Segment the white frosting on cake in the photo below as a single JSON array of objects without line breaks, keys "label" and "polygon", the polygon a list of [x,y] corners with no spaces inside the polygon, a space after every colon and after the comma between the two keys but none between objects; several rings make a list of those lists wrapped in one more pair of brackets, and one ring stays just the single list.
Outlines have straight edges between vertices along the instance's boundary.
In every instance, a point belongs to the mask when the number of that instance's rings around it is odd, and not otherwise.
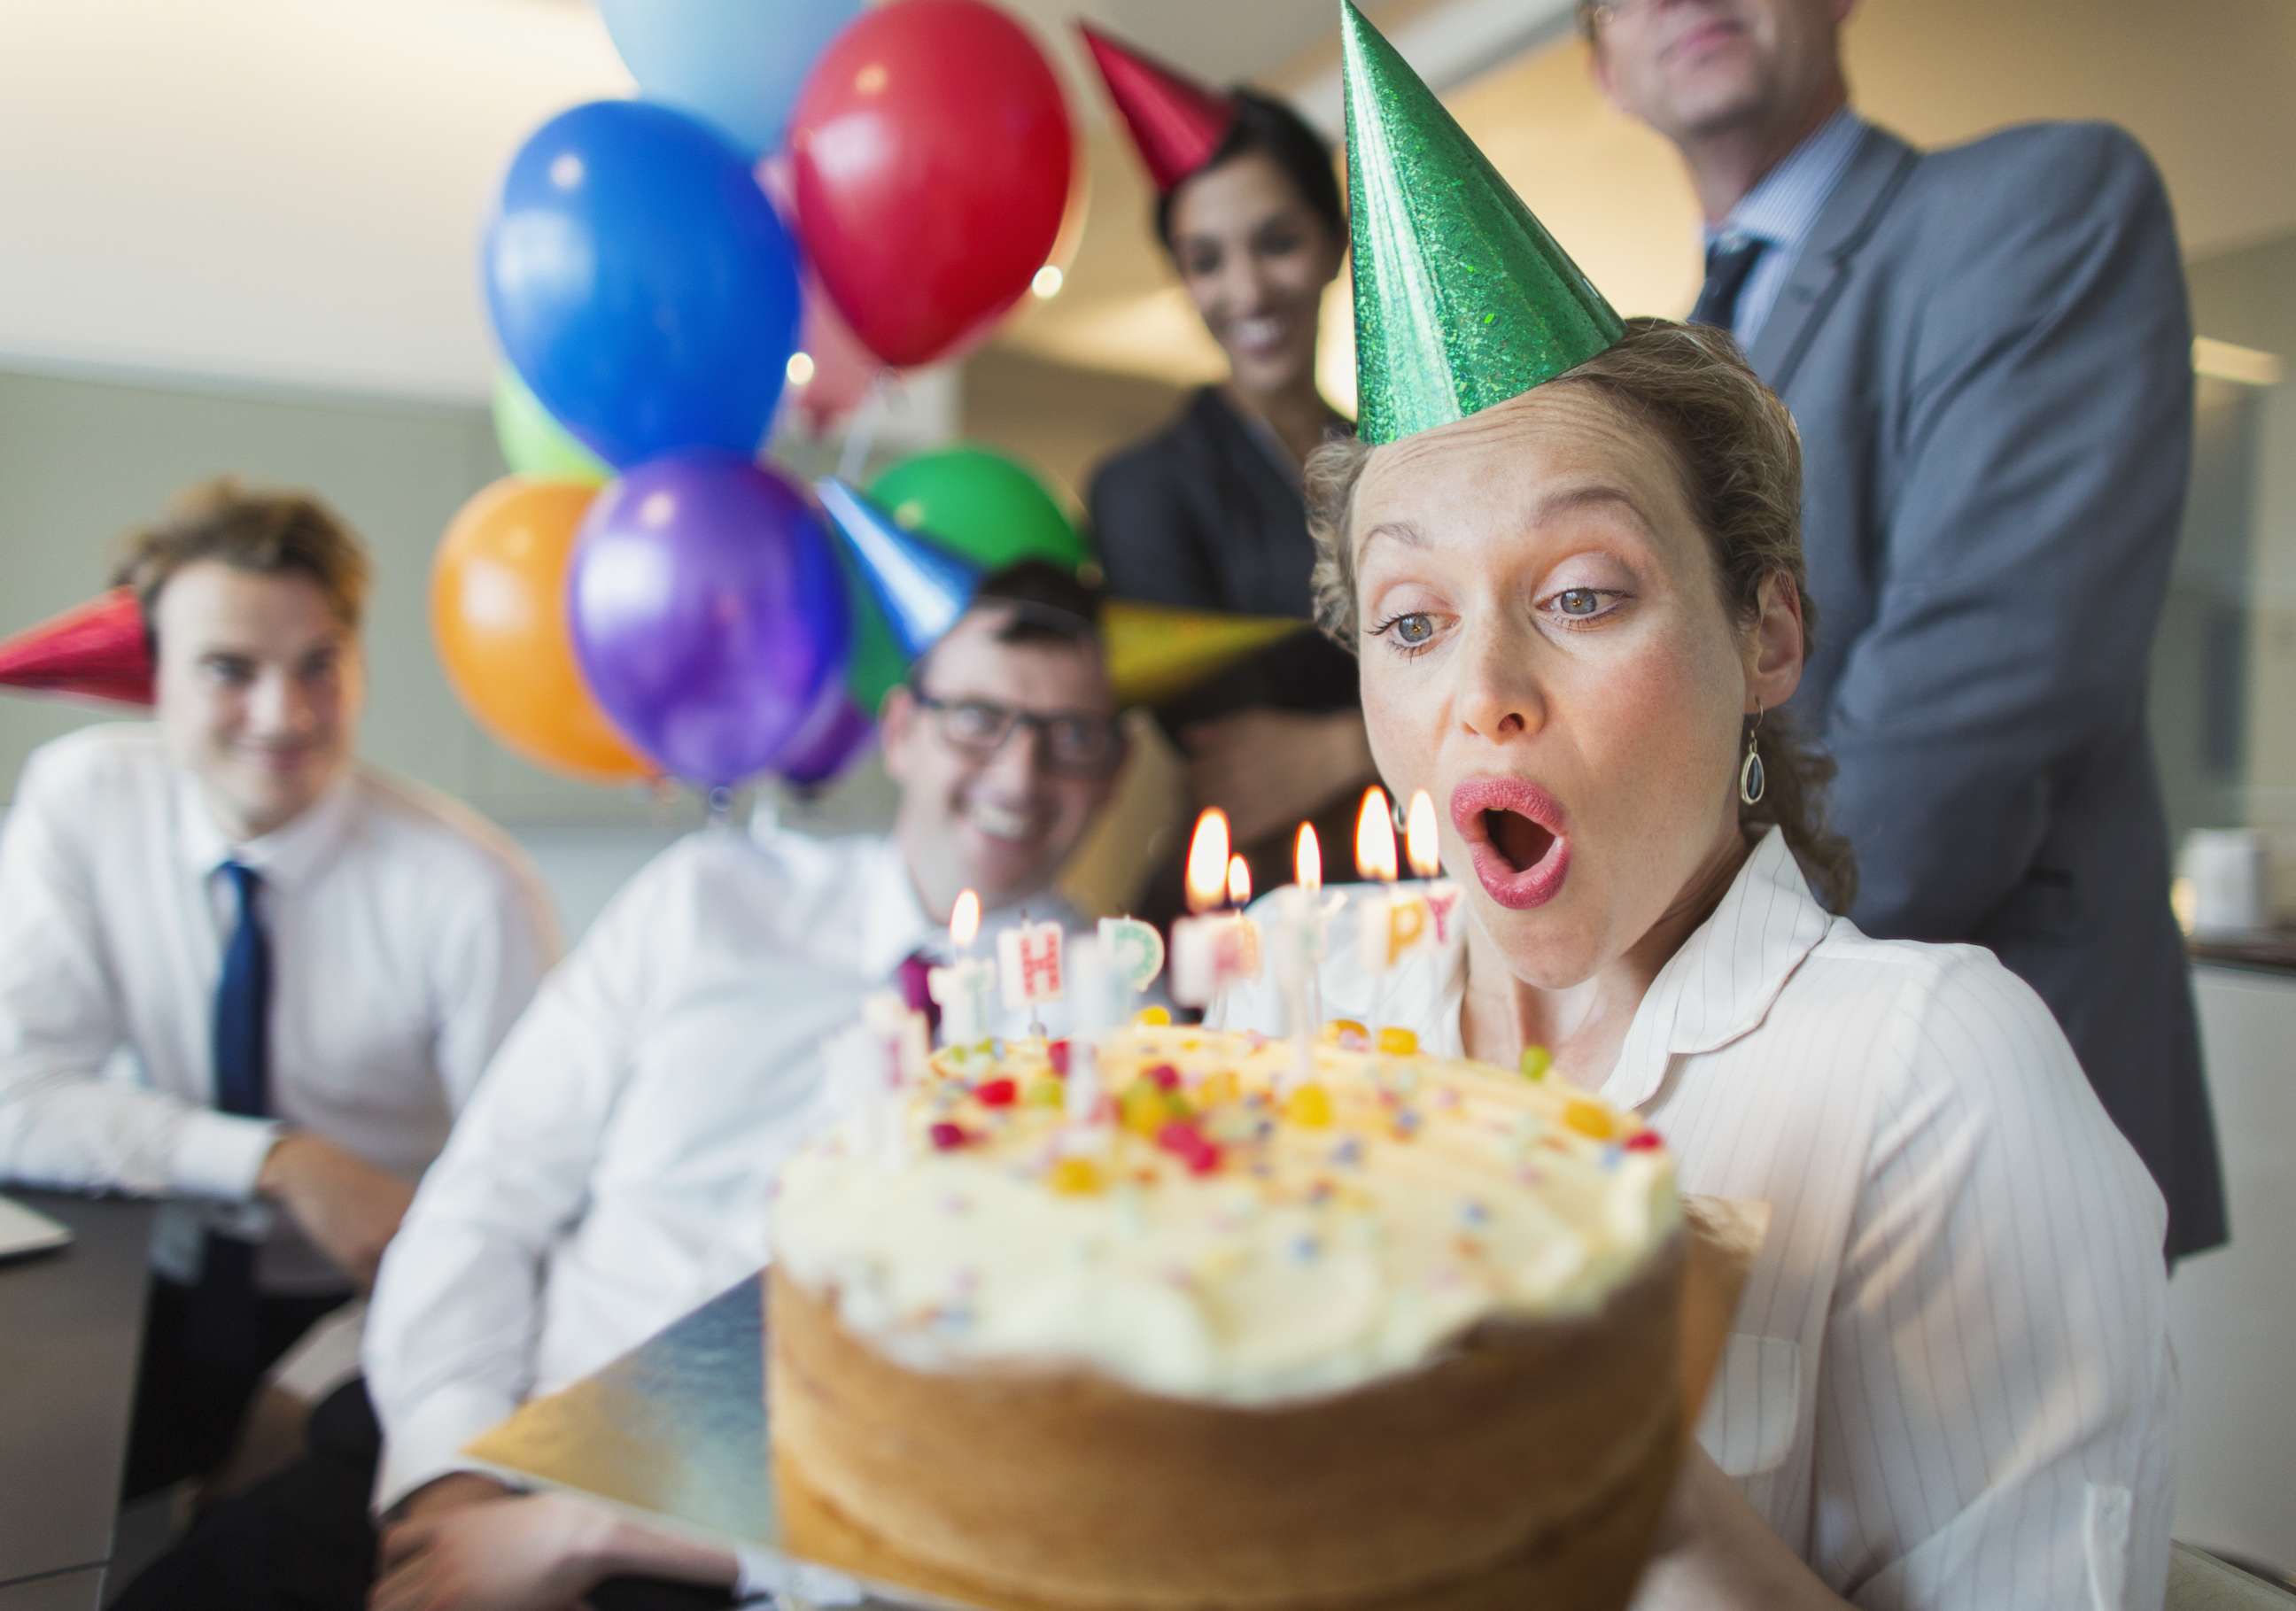
[{"label": "white frosting on cake", "polygon": [[1140,1026],[1105,1038],[1098,1062],[1116,1116],[1087,1147],[1062,1124],[1062,1084],[1042,1042],[940,1057],[903,1104],[898,1148],[887,1148],[858,1115],[814,1144],[786,1170],[775,1214],[775,1250],[784,1276],[835,1298],[843,1325],[906,1366],[931,1371],[999,1365],[1081,1367],[1160,1395],[1251,1404],[1336,1392],[1421,1366],[1479,1323],[1589,1313],[1675,1232],[1680,1220],[1671,1160],[1640,1123],[1564,1086],[1476,1064],[1318,1043],[1311,1082],[1300,1090],[1292,1046],[1233,1032]]}]

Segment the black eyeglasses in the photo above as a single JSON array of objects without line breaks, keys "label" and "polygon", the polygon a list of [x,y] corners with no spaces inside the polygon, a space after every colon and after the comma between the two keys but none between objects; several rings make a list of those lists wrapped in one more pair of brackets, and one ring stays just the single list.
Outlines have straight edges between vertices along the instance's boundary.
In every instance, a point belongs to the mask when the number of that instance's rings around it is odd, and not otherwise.
[{"label": "black eyeglasses", "polygon": [[913,686],[911,691],[920,707],[933,714],[943,739],[957,750],[984,759],[996,756],[1017,727],[1026,726],[1037,735],[1039,760],[1048,770],[1068,775],[1095,779],[1107,776],[1121,761],[1124,747],[1118,720],[1078,712],[1034,713],[981,699],[941,699]]}]

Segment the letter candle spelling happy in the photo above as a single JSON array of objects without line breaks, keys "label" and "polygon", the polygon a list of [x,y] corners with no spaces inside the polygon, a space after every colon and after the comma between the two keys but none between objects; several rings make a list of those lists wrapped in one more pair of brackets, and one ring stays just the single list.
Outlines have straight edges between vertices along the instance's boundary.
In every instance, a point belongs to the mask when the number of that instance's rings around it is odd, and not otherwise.
[{"label": "letter candle spelling happy", "polygon": [[1355,896],[1358,912],[1357,943],[1361,963],[1366,973],[1378,974],[1390,970],[1403,955],[1425,937],[1431,919],[1428,902],[1419,891],[1400,892],[1392,888],[1399,874],[1391,809],[1384,791],[1374,784],[1366,790],[1358,817],[1356,847],[1357,868],[1363,880],[1390,887]]},{"label": "letter candle spelling happy", "polygon": [[1438,820],[1431,797],[1424,789],[1414,791],[1406,819],[1406,852],[1414,876],[1424,880],[1421,890],[1433,924],[1433,937],[1438,945],[1447,942],[1452,920],[1461,897],[1461,887],[1456,882],[1440,877]]},{"label": "letter candle spelling happy", "polygon": [[1224,813],[1213,806],[1201,813],[1192,838],[1185,878],[1187,898],[1193,915],[1174,923],[1170,950],[1170,988],[1173,998],[1185,1005],[1216,1010],[1222,992],[1233,982],[1257,976],[1259,946],[1257,927],[1242,915],[1217,910],[1227,892],[1230,858],[1228,823]]}]

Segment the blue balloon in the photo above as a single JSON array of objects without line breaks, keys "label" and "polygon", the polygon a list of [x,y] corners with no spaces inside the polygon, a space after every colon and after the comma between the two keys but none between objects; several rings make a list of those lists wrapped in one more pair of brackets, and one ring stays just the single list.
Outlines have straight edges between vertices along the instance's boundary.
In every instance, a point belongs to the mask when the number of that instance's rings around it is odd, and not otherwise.
[{"label": "blue balloon", "polygon": [[708,120],[752,159],[779,146],[806,74],[831,41],[864,9],[863,0],[601,0],[600,12],[622,59],[648,98],[686,110]]},{"label": "blue balloon", "polygon": [[752,456],[769,427],[799,336],[798,249],[742,158],[702,123],[681,112],[638,102],[599,102],[574,108],[545,123],[513,159],[482,252],[488,300],[504,351],[548,412],[615,467],[627,468],[669,451],[708,446]]}]

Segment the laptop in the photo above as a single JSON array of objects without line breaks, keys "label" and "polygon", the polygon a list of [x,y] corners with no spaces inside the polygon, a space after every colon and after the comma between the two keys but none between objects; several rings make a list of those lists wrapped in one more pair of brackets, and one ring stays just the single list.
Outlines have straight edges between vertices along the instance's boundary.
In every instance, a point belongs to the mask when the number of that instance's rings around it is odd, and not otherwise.
[{"label": "laptop", "polygon": [[0,1197],[0,1260],[12,1259],[61,1248],[72,1241],[71,1231],[52,1219],[4,1197]]}]

